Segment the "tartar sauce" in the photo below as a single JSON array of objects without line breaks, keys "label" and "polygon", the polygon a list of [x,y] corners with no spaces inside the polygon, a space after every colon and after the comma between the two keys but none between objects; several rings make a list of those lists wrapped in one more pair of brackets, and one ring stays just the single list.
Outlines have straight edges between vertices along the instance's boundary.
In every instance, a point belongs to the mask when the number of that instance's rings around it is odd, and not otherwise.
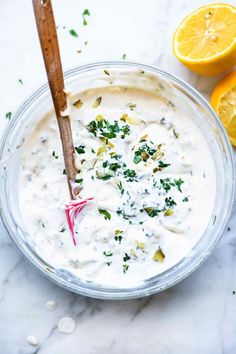
[{"label": "tartar sauce", "polygon": [[210,150],[200,130],[190,117],[178,108],[167,98],[162,97],[158,92],[152,93],[143,89],[116,86],[84,91],[73,97],[71,104],[71,119],[75,149],[77,174],[76,183],[81,190],[80,195],[82,199],[92,198],[77,217],[75,227],[76,247],[73,243],[64,212],[64,206],[69,197],[57,124],[54,113],[50,112],[42,118],[24,144],[22,159],[20,201],[21,208],[26,226],[33,238],[37,252],[47,261],[54,266],[66,269],[77,275],[82,280],[113,287],[132,287],[172,267],[188,254],[203,234],[212,213],[215,196],[215,169]]}]

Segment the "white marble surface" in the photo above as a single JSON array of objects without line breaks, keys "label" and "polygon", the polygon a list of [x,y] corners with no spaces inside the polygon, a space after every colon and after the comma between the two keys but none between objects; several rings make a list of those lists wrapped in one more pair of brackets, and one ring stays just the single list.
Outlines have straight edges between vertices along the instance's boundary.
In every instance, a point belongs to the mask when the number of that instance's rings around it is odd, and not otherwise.
[{"label": "white marble surface", "polygon": [[[156,354],[236,354],[236,295],[232,295],[236,287],[236,217],[232,216],[229,225],[231,229],[225,232],[222,239],[211,256],[199,270],[176,286],[160,294],[140,300],[119,302],[93,300],[70,293],[53,284],[36,271],[23,257],[11,242],[2,226],[0,232],[0,354],[27,354],[31,353],[50,354],[109,354],[139,354],[143,353]],[[97,1],[61,0],[53,0],[60,39],[64,69],[89,61],[107,59],[121,59],[125,52],[128,59],[156,65],[177,75],[189,82],[207,97],[216,79],[201,78],[185,69],[174,57],[171,51],[171,39],[174,29],[185,14],[203,4],[206,0],[101,0]],[[5,113],[13,110],[46,78],[40,53],[30,0],[1,0],[0,9],[0,41],[1,115],[0,123],[1,131],[6,124]],[[57,328],[57,323],[62,316],[72,316],[76,322],[76,331],[72,334],[60,334]],[[91,12],[87,27],[83,26],[81,14],[85,7]],[[28,335],[36,336],[40,345],[34,348],[25,341]],[[51,299],[57,301],[57,309],[49,311],[46,307],[46,302]],[[78,39],[70,36],[67,31],[72,28],[76,29],[79,35]],[[76,49],[82,49],[82,54],[77,54]],[[22,79],[24,84],[19,84],[18,79]],[[230,2],[236,4],[235,0]]]}]

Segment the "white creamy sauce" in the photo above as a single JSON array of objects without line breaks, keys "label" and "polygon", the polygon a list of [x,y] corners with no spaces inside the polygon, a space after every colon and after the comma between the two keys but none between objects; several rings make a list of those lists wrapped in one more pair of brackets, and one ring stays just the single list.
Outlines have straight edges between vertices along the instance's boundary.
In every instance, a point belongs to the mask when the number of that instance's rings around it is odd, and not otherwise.
[{"label": "white creamy sauce", "polygon": [[209,148],[202,134],[191,118],[177,108],[167,99],[155,93],[135,88],[112,87],[95,89],[78,94],[71,102],[77,101],[77,108],[72,105],[71,114],[74,144],[76,148],[77,186],[81,187],[80,198],[85,199],[91,197],[95,198],[86,205],[76,220],[75,233],[77,245],[74,246],[64,213],[64,206],[69,197],[58,130],[56,119],[53,113],[48,113],[35,128],[24,144],[23,150],[20,187],[20,204],[26,226],[35,242],[37,252],[47,261],[54,266],[69,270],[81,279],[112,287],[131,287],[172,267],[188,254],[203,234],[212,214],[215,195],[215,168]]}]

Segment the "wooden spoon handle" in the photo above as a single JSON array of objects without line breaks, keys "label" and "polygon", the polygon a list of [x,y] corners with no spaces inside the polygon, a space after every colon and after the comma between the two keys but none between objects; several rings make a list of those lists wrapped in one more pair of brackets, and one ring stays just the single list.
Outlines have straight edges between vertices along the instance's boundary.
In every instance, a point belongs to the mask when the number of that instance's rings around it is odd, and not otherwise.
[{"label": "wooden spoon handle", "polygon": [[58,41],[51,0],[33,0],[33,4],[35,16],[40,42],[45,65],[49,84],[53,101],[61,137],[64,159],[70,195],[73,200],[75,198],[72,187],[72,183],[76,177],[76,170],[74,160],[74,149],[71,129],[70,120],[68,113],[64,113],[67,108],[67,100],[64,88],[64,82],[61,62]]}]

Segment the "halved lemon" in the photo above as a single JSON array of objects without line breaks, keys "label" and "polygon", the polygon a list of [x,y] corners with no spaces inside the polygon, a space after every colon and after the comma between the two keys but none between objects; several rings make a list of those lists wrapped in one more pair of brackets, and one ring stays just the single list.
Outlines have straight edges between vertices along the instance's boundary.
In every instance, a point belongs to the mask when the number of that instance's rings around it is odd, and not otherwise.
[{"label": "halved lemon", "polygon": [[230,139],[231,143],[236,147],[236,70],[227,75],[219,81],[213,90],[210,101],[212,106],[220,118],[226,129]]},{"label": "halved lemon", "polygon": [[174,35],[173,40],[173,52],[178,59],[191,70],[205,76],[213,76],[231,68],[236,64],[236,7],[229,4],[217,3],[201,7],[189,15],[181,22]]}]

